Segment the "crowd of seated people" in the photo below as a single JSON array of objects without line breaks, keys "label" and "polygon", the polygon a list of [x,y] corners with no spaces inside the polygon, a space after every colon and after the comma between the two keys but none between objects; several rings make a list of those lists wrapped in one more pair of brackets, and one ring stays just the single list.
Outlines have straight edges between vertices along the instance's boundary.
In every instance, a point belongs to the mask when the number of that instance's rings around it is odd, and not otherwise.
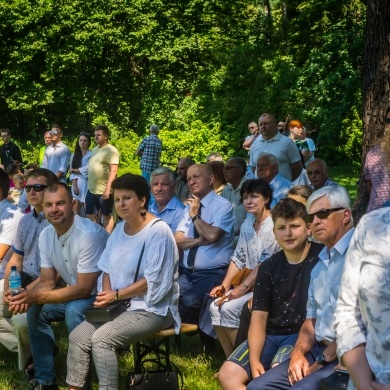
[{"label": "crowd of seated people", "polygon": [[[195,163],[189,155],[178,159],[177,174],[169,167],[157,167],[145,177],[128,173],[109,181],[117,222],[111,234],[94,221],[77,215],[86,197],[78,197],[81,168],[87,172],[90,138],[88,133],[78,136],[79,160],[72,168],[71,186],[60,182],[58,175],[48,169],[35,167],[23,179],[12,171],[12,178],[31,208],[20,209],[9,201],[10,175],[0,168],[0,264],[1,278],[0,343],[19,355],[19,369],[24,372],[34,389],[58,389],[54,363],[57,350],[51,322],[64,320],[69,336],[66,381],[70,389],[83,389],[89,386],[91,363],[95,365],[100,388],[119,389],[119,371],[116,351],[148,337],[158,331],[172,326],[177,333],[184,322],[199,325],[200,340],[206,354],[213,355],[218,340],[227,358],[216,376],[224,390],[320,389],[320,382],[341,368],[350,372],[349,389],[390,390],[390,358],[387,346],[390,335],[387,318],[389,310],[388,289],[389,260],[387,250],[390,239],[390,207],[379,208],[362,218],[355,230],[348,191],[329,178],[325,161],[314,157],[315,147],[308,146],[302,121],[289,121],[290,137],[271,114],[266,113],[250,125],[251,135],[243,147],[249,154],[249,170],[244,157],[231,157],[225,162],[219,152],[210,153],[205,161]],[[84,311],[92,305],[100,308],[124,298],[131,302],[126,311],[113,320],[102,324],[85,321]],[[16,293],[10,290],[11,266],[16,266],[22,277],[22,289]],[[390,156],[390,131],[389,127],[383,139],[381,154]],[[300,185],[299,177],[308,177],[307,185]],[[390,127],[390,113],[388,109],[385,124]]]}]

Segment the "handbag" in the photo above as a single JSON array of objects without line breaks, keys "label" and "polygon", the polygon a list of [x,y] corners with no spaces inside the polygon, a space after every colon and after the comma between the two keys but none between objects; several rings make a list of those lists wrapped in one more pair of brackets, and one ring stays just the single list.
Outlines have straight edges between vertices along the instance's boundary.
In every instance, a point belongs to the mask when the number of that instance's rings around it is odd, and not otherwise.
[{"label": "handbag", "polygon": [[321,380],[320,385],[320,389],[323,390],[338,390],[347,389],[348,385],[349,378],[349,374],[347,372],[340,370],[336,370],[336,371],[327,377]]},{"label": "handbag", "polygon": [[178,373],[174,371],[146,371],[139,373],[129,372],[127,379],[127,389],[130,390],[179,390],[179,382]]},{"label": "handbag", "polygon": [[[127,310],[130,306],[130,299],[125,300],[115,301],[103,307],[99,308],[95,307],[93,304],[86,310],[84,314],[87,321],[97,323],[103,323],[114,320],[114,319]],[[139,258],[135,275],[134,282],[135,283],[138,277],[141,262],[145,247],[145,243],[144,242]]]},{"label": "handbag", "polygon": [[240,270],[239,271],[234,277],[231,282],[232,287],[236,287],[242,284],[250,273],[252,272],[252,270],[247,268],[244,268]]}]

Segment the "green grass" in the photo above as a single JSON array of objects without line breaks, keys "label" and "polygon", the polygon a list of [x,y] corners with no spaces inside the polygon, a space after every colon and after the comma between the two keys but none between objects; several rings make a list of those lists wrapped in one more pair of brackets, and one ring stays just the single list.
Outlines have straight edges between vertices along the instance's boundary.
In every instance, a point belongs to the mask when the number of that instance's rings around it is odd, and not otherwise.
[{"label": "green grass", "polygon": [[359,177],[359,167],[353,166],[342,165],[336,166],[329,167],[329,177],[337,183],[347,188],[351,198],[352,204],[356,198],[357,194],[358,184],[357,184]]}]

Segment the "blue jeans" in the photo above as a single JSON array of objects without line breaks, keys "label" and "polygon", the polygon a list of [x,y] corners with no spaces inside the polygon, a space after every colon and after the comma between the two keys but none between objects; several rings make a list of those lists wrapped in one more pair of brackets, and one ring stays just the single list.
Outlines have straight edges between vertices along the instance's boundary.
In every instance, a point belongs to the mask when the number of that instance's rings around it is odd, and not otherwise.
[{"label": "blue jeans", "polygon": [[76,300],[65,303],[37,305],[33,305],[28,309],[27,316],[29,335],[32,353],[34,361],[35,378],[39,384],[48,385],[56,384],[56,380],[54,366],[55,344],[54,334],[51,324],[52,322],[65,321],[69,333],[78,325],[85,320],[84,313],[87,308],[96,300],[94,295],[88,298]]}]

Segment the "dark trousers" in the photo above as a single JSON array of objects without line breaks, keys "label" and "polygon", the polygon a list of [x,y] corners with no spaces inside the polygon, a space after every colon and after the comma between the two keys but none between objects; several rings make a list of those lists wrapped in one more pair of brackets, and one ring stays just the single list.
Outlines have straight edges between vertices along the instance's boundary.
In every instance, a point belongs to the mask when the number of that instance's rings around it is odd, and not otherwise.
[{"label": "dark trousers", "polygon": [[[323,366],[322,368],[304,378],[300,381],[291,386],[288,380],[288,369],[290,362],[290,358],[288,360],[271,369],[264,374],[250,382],[247,387],[247,390],[320,390],[320,381],[333,373],[338,361],[336,360]],[[319,354],[326,348],[322,343],[316,343],[306,356],[311,366]]]},{"label": "dark trousers", "polygon": [[203,300],[208,293],[216,286],[221,284],[226,273],[226,267],[222,268],[212,269],[206,270],[192,271],[185,268],[180,269],[179,283],[180,289],[179,311],[182,322],[197,324],[199,323],[199,315]]}]

